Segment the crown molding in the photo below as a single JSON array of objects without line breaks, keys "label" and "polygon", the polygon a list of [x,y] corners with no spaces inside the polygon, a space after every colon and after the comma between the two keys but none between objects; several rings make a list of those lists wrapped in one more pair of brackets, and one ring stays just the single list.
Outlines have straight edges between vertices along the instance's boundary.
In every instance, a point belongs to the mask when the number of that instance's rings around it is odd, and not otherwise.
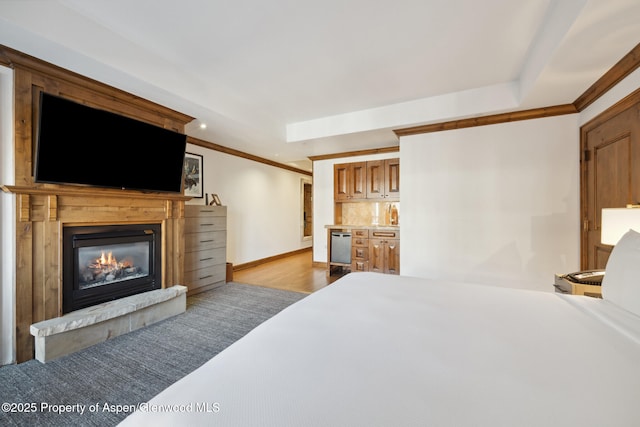
[{"label": "crown molding", "polygon": [[481,126],[548,117],[577,113],[576,107],[572,104],[565,104],[556,106],[533,109],[478,117],[424,125],[401,129],[394,130],[394,133],[399,137],[458,129]]},{"label": "crown molding", "polygon": [[276,162],[257,156],[234,149],[213,143],[189,136],[187,136],[187,143],[203,147],[204,148],[216,151],[257,162],[302,174],[309,176],[312,176],[312,172],[284,164]]},{"label": "crown molding", "polygon": [[580,96],[573,103],[579,113],[582,111],[640,66],[640,44],[638,44]]},{"label": "crown molding", "polygon": [[504,123],[521,120],[525,120],[577,113],[582,111],[640,66],[640,44],[638,44],[572,103],[548,107],[491,115],[411,127],[393,130],[398,137],[472,127]]},{"label": "crown molding", "polygon": [[328,154],[324,155],[309,156],[308,158],[313,161],[324,160],[339,158],[352,157],[366,155],[371,155],[376,154],[398,152],[399,150],[399,146],[390,146],[392,147],[387,147],[354,151]]}]

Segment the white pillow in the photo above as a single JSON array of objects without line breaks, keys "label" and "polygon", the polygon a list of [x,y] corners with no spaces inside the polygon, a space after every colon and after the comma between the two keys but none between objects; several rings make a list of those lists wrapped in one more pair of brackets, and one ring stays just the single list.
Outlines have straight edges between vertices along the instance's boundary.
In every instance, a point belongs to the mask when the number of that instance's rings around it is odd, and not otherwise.
[{"label": "white pillow", "polygon": [[640,233],[632,230],[628,230],[614,247],[606,265],[606,272],[602,282],[602,292],[603,298],[612,302],[640,316]]}]

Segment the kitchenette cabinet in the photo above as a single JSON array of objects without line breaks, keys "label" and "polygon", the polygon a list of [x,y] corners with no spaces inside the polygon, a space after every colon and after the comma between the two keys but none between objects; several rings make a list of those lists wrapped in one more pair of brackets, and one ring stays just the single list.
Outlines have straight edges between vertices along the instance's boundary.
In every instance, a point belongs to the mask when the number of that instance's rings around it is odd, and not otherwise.
[{"label": "kitchenette cabinet", "polygon": [[400,194],[400,184],[399,158],[390,159],[366,162],[366,199],[399,200]]},{"label": "kitchenette cabinet", "polygon": [[[363,272],[370,271],[388,274],[400,274],[400,245],[399,228],[392,226],[353,226],[327,225],[329,243],[328,248],[328,262],[327,275],[329,276],[335,271],[343,272],[346,267],[352,272]],[[351,241],[351,254],[350,264],[341,260],[337,260],[332,251],[336,247],[331,240],[333,236],[338,234],[342,236],[346,234],[350,235]]]},{"label": "kitchenette cabinet", "polygon": [[365,229],[352,229],[352,245],[351,249],[352,253],[351,260],[351,272],[358,271],[362,272],[365,271],[369,271],[369,230]]},{"label": "kitchenette cabinet", "polygon": [[388,274],[400,274],[400,242],[398,233],[393,231],[371,232],[373,238],[369,239],[369,258],[368,263],[369,267],[368,271],[377,272]]},{"label": "kitchenette cabinet", "polygon": [[352,163],[338,164],[334,165],[334,200],[339,201],[349,201],[366,199],[366,162],[356,162]]},{"label": "kitchenette cabinet", "polygon": [[334,166],[334,202],[343,202],[369,200],[399,201],[400,195],[400,167],[399,158],[392,159],[336,164]]},{"label": "kitchenette cabinet", "polygon": [[[399,158],[334,164],[334,225],[326,225],[327,233],[327,274],[346,271],[357,272],[373,271],[388,274],[400,274],[399,212],[400,204],[400,165]],[[350,252],[345,252],[345,246],[350,247]],[[346,243],[347,239],[351,239],[351,243]]]}]

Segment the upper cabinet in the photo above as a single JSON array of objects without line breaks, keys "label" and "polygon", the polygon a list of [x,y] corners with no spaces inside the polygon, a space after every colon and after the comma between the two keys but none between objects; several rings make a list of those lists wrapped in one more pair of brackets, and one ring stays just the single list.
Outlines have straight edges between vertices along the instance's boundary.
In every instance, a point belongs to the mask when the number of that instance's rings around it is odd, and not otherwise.
[{"label": "upper cabinet", "polygon": [[399,158],[373,161],[338,164],[334,165],[334,200],[337,202],[367,200],[382,200],[399,201],[400,196],[399,177]]},{"label": "upper cabinet", "polygon": [[400,191],[399,182],[399,171],[400,167],[398,158],[384,160],[372,161],[367,162],[367,177],[366,198],[371,199],[399,200]]},{"label": "upper cabinet", "polygon": [[366,199],[366,162],[357,162],[355,163],[338,164],[334,165],[334,197],[335,201],[346,201]]}]

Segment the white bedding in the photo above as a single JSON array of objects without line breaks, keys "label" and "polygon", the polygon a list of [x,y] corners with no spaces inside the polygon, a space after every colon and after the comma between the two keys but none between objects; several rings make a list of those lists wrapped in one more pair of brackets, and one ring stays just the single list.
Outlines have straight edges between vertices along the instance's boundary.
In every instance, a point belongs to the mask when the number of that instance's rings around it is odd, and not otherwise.
[{"label": "white bedding", "polygon": [[474,285],[448,283],[373,273],[352,273],[284,310],[202,366],[152,399],[145,411],[139,410],[125,420],[121,425],[305,426],[640,426],[640,318],[610,302],[593,298]]}]

